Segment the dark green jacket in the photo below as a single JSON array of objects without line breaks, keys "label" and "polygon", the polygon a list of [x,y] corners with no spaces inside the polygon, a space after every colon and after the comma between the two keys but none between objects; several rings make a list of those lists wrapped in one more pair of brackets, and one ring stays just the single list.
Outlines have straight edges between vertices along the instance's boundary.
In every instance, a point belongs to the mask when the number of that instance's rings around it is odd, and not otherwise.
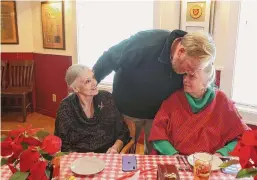
[{"label": "dark green jacket", "polygon": [[163,100],[170,96],[174,92],[182,87],[182,76],[175,73],[171,66],[170,59],[170,50],[172,42],[177,38],[182,37],[187,33],[178,29],[171,32],[163,30],[151,30],[146,31],[140,32],[112,47],[101,56],[93,67],[96,79],[99,82],[114,70],[116,72],[114,77],[113,86],[113,93],[114,99],[119,110],[123,113],[131,117],[153,119]]}]

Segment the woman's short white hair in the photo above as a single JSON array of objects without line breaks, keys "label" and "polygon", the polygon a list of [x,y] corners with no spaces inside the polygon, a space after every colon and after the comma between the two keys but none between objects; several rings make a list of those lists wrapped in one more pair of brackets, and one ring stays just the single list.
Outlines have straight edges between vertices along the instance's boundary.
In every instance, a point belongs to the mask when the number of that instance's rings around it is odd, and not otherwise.
[{"label": "woman's short white hair", "polygon": [[88,71],[90,70],[87,66],[80,64],[75,64],[71,66],[67,69],[65,77],[65,80],[69,88],[71,89],[75,88],[76,84],[75,85],[75,80],[79,77],[84,73],[86,72],[84,71]]},{"label": "woman's short white hair", "polygon": [[216,71],[214,66],[212,62],[208,63],[208,65],[203,69],[204,73],[204,74],[207,78],[206,88],[210,87],[211,86],[215,83],[216,75]]}]

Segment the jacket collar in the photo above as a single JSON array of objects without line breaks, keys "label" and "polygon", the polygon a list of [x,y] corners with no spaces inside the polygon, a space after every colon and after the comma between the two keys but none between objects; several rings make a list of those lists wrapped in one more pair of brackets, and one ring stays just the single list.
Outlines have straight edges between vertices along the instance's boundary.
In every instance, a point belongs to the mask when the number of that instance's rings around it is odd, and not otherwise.
[{"label": "jacket collar", "polygon": [[170,53],[170,49],[172,44],[176,38],[183,37],[186,33],[187,35],[187,32],[180,30],[175,30],[173,31],[172,31],[166,40],[166,41],[163,48],[161,53],[158,59],[161,62],[165,64],[171,64]]}]

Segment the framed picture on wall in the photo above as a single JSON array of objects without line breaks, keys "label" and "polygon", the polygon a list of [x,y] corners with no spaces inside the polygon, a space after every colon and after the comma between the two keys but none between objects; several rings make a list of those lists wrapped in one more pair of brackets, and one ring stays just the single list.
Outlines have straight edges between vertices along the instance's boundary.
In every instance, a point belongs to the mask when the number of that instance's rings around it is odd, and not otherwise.
[{"label": "framed picture on wall", "polygon": [[180,29],[190,32],[195,31],[202,31],[208,33],[212,35],[213,33],[214,16],[215,12],[215,0],[183,0],[182,2],[181,0]]},{"label": "framed picture on wall", "polygon": [[14,1],[2,1],[0,2],[1,6],[1,44],[19,44],[18,30],[17,23],[16,4],[16,2]]},{"label": "framed picture on wall", "polygon": [[204,22],[205,20],[205,16],[206,2],[187,2],[187,10],[186,21],[188,22],[193,21],[200,22]]},{"label": "framed picture on wall", "polygon": [[46,2],[41,2],[41,7],[42,27],[43,43],[43,47],[46,49],[56,49],[65,50],[65,39],[64,18],[64,5],[63,1],[48,1]]}]

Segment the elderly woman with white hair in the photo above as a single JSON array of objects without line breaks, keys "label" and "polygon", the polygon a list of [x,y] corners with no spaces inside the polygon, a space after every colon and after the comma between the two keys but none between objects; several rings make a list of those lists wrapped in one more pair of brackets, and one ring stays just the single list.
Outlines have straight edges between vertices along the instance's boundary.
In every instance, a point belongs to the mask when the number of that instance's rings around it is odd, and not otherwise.
[{"label": "elderly woman with white hair", "polygon": [[184,88],[176,92],[163,102],[161,107],[155,117],[150,136],[149,141],[153,142],[155,153],[165,155],[183,154],[188,155],[198,152],[203,152],[216,153],[227,156],[229,152],[233,150],[237,142],[237,137],[241,135],[244,131],[248,129],[247,125],[243,122],[232,101],[221,91],[212,87],[213,82],[215,78],[215,70],[213,65],[211,62],[207,67],[202,70],[197,71],[193,74],[185,74],[183,80]]},{"label": "elderly woman with white hair", "polygon": [[55,125],[55,135],[59,136],[62,140],[62,151],[66,152],[68,151],[77,152],[118,153],[124,145],[128,142],[129,136],[129,131],[127,125],[123,122],[123,118],[114,103],[111,93],[104,91],[98,91],[97,87],[97,83],[94,77],[94,73],[84,65],[76,64],[68,68],[65,79],[69,88],[72,93],[61,102],[57,114]]}]

